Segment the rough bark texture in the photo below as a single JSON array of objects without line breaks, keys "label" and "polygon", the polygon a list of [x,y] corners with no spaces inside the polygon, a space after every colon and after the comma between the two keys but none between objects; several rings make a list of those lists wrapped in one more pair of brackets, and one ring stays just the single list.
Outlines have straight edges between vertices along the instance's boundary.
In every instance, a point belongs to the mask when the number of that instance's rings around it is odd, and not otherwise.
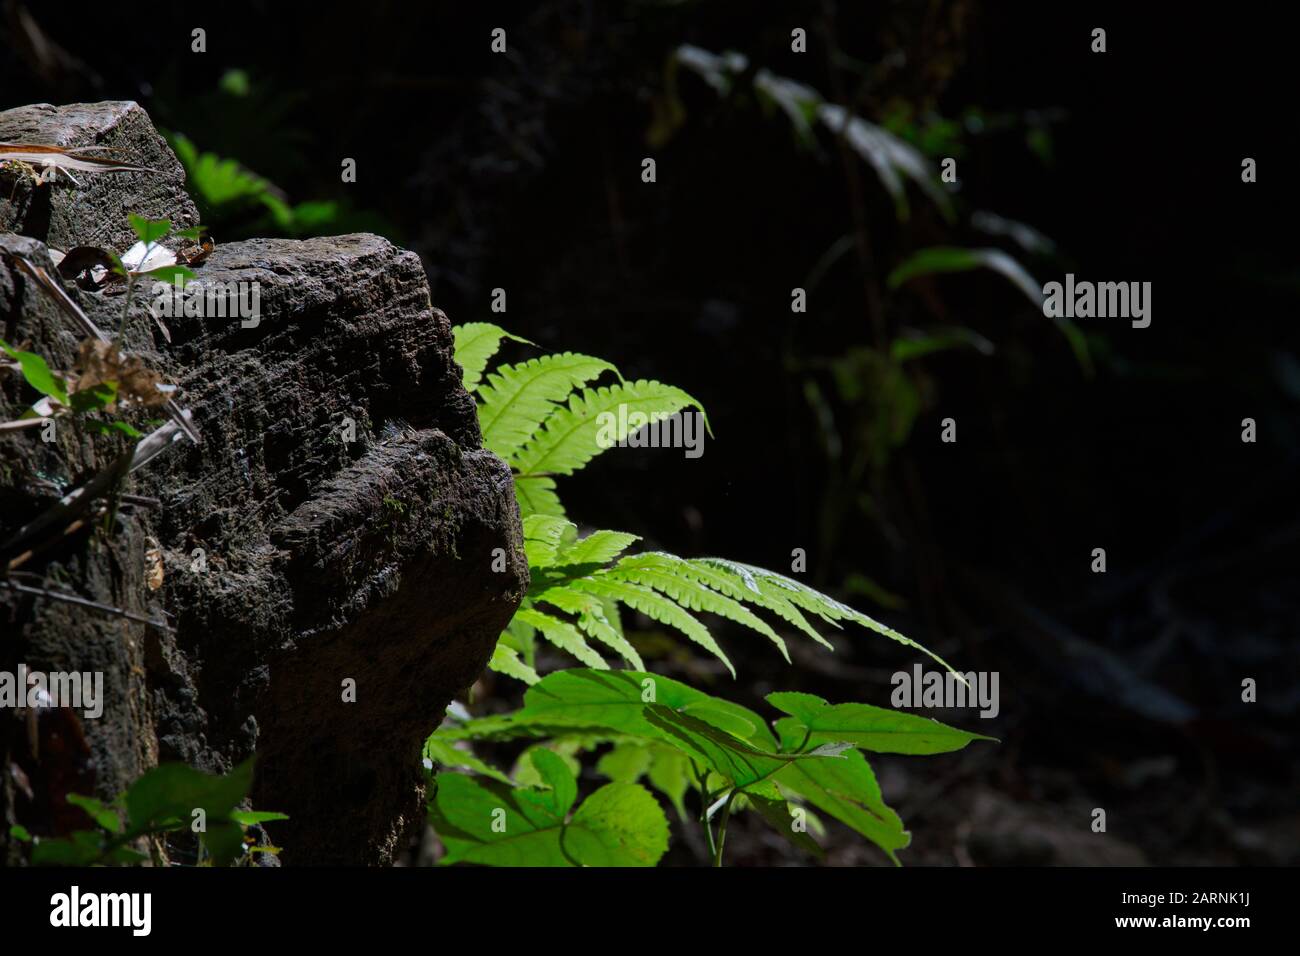
[{"label": "rough bark texture", "polygon": [[[121,507],[112,532],[84,529],[41,548],[21,568],[55,587],[172,625],[166,630],[0,588],[0,667],[104,672],[104,717],[79,721],[68,713],[45,713],[35,722],[0,711],[3,832],[15,821],[47,835],[86,821],[60,804],[67,790],[111,798],[157,761],[178,760],[219,772],[256,752],[254,806],[291,815],[270,830],[285,863],[384,863],[423,814],[419,747],[454,694],[474,681],[528,584],[509,469],[481,446],[473,403],[460,384],[447,317],[432,307],[420,259],[373,235],[306,240],[260,240],[221,246],[196,270],[201,289],[256,282],[261,304],[258,318],[164,317],[171,343],[147,313],[153,290],[139,290],[128,324],[127,345],[180,387],[179,402],[192,409],[203,444],[178,443],[129,478],[122,490],[160,499],[160,509]],[[48,249],[88,243],[123,252],[131,243],[127,211],[193,224],[195,209],[174,175],[176,162],[135,104],[111,103],[0,112],[0,141],[115,143],[120,157],[170,174],[84,174],[82,188],[42,184],[1,210],[0,251],[19,251],[48,266]],[[122,437],[93,437],[62,421],[52,444],[33,431],[0,436],[0,542],[67,491],[111,464],[130,444]],[[0,334],[63,370],[72,368],[82,333],[0,254]],[[121,294],[70,291],[101,328],[116,330],[124,301]],[[0,372],[0,421],[17,418],[36,397],[18,374]],[[146,549],[159,543],[166,576],[158,591],[146,586]],[[347,680],[355,681],[355,703],[343,699]]]}]

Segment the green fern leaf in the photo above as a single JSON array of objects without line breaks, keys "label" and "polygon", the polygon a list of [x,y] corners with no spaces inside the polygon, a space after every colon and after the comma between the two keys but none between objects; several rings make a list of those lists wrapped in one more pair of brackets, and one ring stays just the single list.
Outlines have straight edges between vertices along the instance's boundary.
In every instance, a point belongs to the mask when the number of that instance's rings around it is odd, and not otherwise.
[{"label": "green fern leaf", "polygon": [[866,615],[800,582],[768,570],[718,558],[705,558],[690,562],[698,567],[701,563],[737,575],[772,599],[783,599],[837,626],[839,621],[848,620],[925,654],[951,672],[958,673],[945,660],[922,645]]},{"label": "green fern leaf", "polygon": [[520,659],[516,650],[498,642],[488,663],[488,668],[496,672],[518,679],[529,685],[535,684],[541,679],[536,670]]},{"label": "green fern leaf", "polygon": [[567,530],[574,529],[574,525],[563,518],[553,516],[533,514],[523,519],[522,523],[525,552],[530,569],[550,567],[554,562],[563,537]]},{"label": "green fern leaf", "polygon": [[577,615],[577,626],[590,637],[601,642],[621,655],[633,669],[640,671],[645,670],[644,663],[635,649],[620,631],[615,630],[607,618],[603,601],[598,596],[565,587],[552,587],[536,595],[534,601],[547,603],[563,611]]},{"label": "green fern leaf", "polygon": [[463,369],[462,385],[471,393],[475,391],[488,361],[497,351],[503,338],[531,345],[530,341],[512,334],[491,323],[469,323],[453,327],[454,359]]},{"label": "green fern leaf", "polygon": [[605,361],[576,353],[547,354],[520,364],[501,366],[487,376],[487,383],[479,389],[479,416],[484,446],[507,460],[540,428],[546,418],[578,387],[608,371],[618,374],[616,367]]},{"label": "green fern leaf", "polygon": [[536,628],[548,640],[557,647],[567,652],[589,667],[600,670],[609,670],[608,665],[600,655],[589,646],[583,636],[573,625],[532,608],[521,608],[516,613],[516,618]]},{"label": "green fern leaf", "polygon": [[[558,409],[515,455],[511,463],[520,476],[569,475],[582,468],[598,454],[616,445],[634,431],[627,420],[634,412],[665,417],[692,406],[704,414],[700,403],[684,391],[655,381],[642,380],[635,382],[584,390],[570,398],[568,405]],[[620,406],[626,406],[626,414],[620,414]]]},{"label": "green fern leaf", "polygon": [[607,530],[596,530],[586,537],[560,549],[555,560],[555,566],[590,564],[605,564],[617,557],[641,537],[633,534]]},{"label": "green fern leaf", "polygon": [[823,646],[833,650],[833,646],[814,629],[797,607],[779,592],[771,588],[762,588],[752,575],[742,575],[732,570],[714,566],[705,559],[683,559],[685,566],[683,573],[734,599],[755,604],[777,615]]},{"label": "green fern leaf", "polygon": [[734,667],[713,638],[708,629],[687,611],[650,588],[637,584],[604,577],[586,577],[573,580],[568,586],[602,597],[615,599],[659,622],[675,628],[718,658],[727,667],[734,679],[736,675]]},{"label": "green fern leaf", "polygon": [[564,517],[565,511],[556,493],[554,480],[548,477],[525,477],[515,476],[514,484],[516,496],[522,518],[537,514]]},{"label": "green fern leaf", "polygon": [[650,552],[624,558],[613,568],[599,575],[651,587],[692,611],[708,611],[749,628],[767,637],[777,646],[788,664],[790,657],[784,640],[764,621],[735,600],[709,588],[683,573],[683,569],[689,566],[682,559],[660,552]]}]

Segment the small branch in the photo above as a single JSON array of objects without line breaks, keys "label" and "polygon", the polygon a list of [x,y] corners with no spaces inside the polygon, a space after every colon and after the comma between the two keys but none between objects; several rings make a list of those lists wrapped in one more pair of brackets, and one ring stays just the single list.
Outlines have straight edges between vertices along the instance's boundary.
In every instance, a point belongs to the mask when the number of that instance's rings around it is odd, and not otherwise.
[{"label": "small branch", "polygon": [[12,421],[0,423],[0,433],[13,432],[42,426],[51,419],[47,417],[35,417],[28,419],[20,419]]},{"label": "small branch", "polygon": [[46,598],[91,609],[111,616],[118,617],[154,627],[165,632],[171,632],[171,628],[164,622],[157,621],[128,611],[78,596],[51,590],[47,588],[29,586],[5,579],[0,579],[0,584],[14,591]]}]

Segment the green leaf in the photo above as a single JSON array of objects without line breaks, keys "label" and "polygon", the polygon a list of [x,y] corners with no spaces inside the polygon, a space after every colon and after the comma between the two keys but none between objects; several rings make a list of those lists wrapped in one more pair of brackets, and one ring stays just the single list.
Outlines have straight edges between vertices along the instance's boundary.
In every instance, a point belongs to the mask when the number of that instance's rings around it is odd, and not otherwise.
[{"label": "green leaf", "polygon": [[539,681],[540,677],[536,670],[520,659],[516,650],[498,643],[488,664],[489,669],[524,682],[528,684],[533,684]]},{"label": "green leaf", "polygon": [[503,365],[487,376],[487,384],[479,388],[479,415],[484,447],[509,460],[559,406],[557,402],[564,400],[578,387],[608,371],[618,374],[616,368],[606,361],[574,353],[544,355],[518,365]]},{"label": "green leaf", "polygon": [[[511,464],[521,476],[559,475],[572,474],[586,465],[596,455],[616,445],[634,431],[628,419],[633,412],[665,417],[691,406],[703,412],[701,404],[684,391],[658,382],[643,380],[586,390],[571,397],[567,406],[560,407],[548,417],[544,425],[512,458]],[[620,406],[625,406],[625,411],[620,415]]]},{"label": "green leaf", "polygon": [[574,773],[563,758],[551,750],[544,748],[535,748],[532,753],[532,762],[543,783],[550,791],[550,807],[557,817],[565,818],[577,799],[577,785]]},{"label": "green leaf", "polygon": [[732,676],[737,676],[734,667],[703,624],[678,605],[656,593],[653,589],[641,585],[609,578],[594,577],[578,578],[570,582],[570,587],[602,597],[615,599],[659,622],[675,628],[719,659],[728,669]]},{"label": "green leaf", "polygon": [[9,833],[10,837],[21,842],[32,842],[32,837],[29,831],[23,826],[19,824],[15,824],[10,827]]},{"label": "green leaf", "polygon": [[960,750],[972,741],[995,739],[955,728],[931,719],[900,711],[877,707],[863,703],[830,704],[821,698],[807,693],[781,692],[767,695],[767,702],[788,715],[809,735],[809,742],[816,743],[843,741],[873,752],[907,754],[936,754]]},{"label": "green leaf", "polygon": [[183,265],[172,264],[159,267],[140,274],[140,277],[148,277],[160,282],[172,284],[177,276],[181,277],[183,285],[196,278],[195,273]]},{"label": "green leaf", "polygon": [[583,636],[573,625],[531,608],[522,608],[516,612],[516,619],[536,628],[551,643],[572,655],[589,667],[601,670],[608,670],[608,665],[586,642]]},{"label": "green leaf", "polygon": [[450,768],[464,768],[506,784],[511,782],[504,773],[488,764],[468,751],[457,748],[449,741],[439,738],[435,733],[426,740],[423,750],[423,757],[434,764]]},{"label": "green leaf", "polygon": [[454,359],[463,369],[463,386],[472,393],[480,381],[487,362],[499,349],[502,338],[530,345],[535,343],[509,333],[492,323],[468,323],[453,327]]},{"label": "green leaf", "polygon": [[109,381],[100,383],[92,387],[80,390],[71,394],[69,403],[74,412],[81,414],[102,409],[116,400],[118,388],[116,382]]},{"label": "green leaf", "polygon": [[200,808],[205,811],[207,833],[202,834],[203,841],[216,865],[226,865],[242,851],[243,837],[241,829],[229,816],[246,797],[252,784],[253,763],[251,758],[223,776],[213,776],[179,763],[161,765],[145,774],[130,787],[125,796],[129,827],[132,833],[190,825],[193,811]]},{"label": "green leaf", "polygon": [[632,671],[603,671],[575,668],[550,673],[524,693],[524,707],[512,714],[476,719],[458,727],[443,727],[434,734],[447,739],[508,739],[577,731],[617,733],[675,743],[645,717],[645,709],[655,703],[701,718],[765,750],[776,750],[776,739],[757,714],[739,705],[701,692],[664,676]]},{"label": "green leaf", "polygon": [[547,515],[530,515],[522,520],[522,526],[526,555],[530,569],[549,567],[554,561],[562,539],[574,526],[565,519]]},{"label": "green leaf", "polygon": [[523,798],[524,791],[490,780],[475,779],[456,773],[443,773],[436,776],[434,793],[429,805],[430,821],[447,851],[440,863],[444,865],[461,862],[500,866],[570,866],[575,864],[565,853],[560,842],[562,821],[538,804]]},{"label": "green leaf", "polygon": [[34,353],[16,349],[0,338],[0,347],[12,358],[18,361],[25,380],[37,391],[53,399],[66,406],[69,402],[64,379],[54,375],[43,358]]},{"label": "green leaf", "polygon": [[802,811],[806,818],[807,810],[796,807],[784,799],[774,799],[762,794],[747,792],[745,795],[749,803],[773,829],[792,844],[819,859],[823,856],[822,848],[805,829],[796,829],[795,811]]},{"label": "green leaf", "polygon": [[633,669],[640,671],[645,669],[642,659],[630,642],[612,626],[607,616],[604,603],[596,596],[566,587],[550,587],[531,598],[538,603],[548,603],[562,611],[577,615],[577,625],[583,632],[619,653]]},{"label": "green leaf", "polygon": [[442,864],[465,862],[501,866],[654,866],[667,850],[668,823],[652,794],[636,784],[609,784],[590,795],[573,814],[567,825],[544,805],[531,799],[527,790],[511,789],[493,781],[479,781],[457,774],[439,774],[429,810],[431,822],[448,852]]},{"label": "green leaf", "polygon": [[555,481],[549,477],[524,477],[516,475],[514,481],[515,493],[522,517],[538,514],[562,517],[566,514],[555,490]]},{"label": "green leaf", "polygon": [[[873,772],[861,753],[853,749],[839,759],[805,760],[785,766],[773,777],[780,787],[800,796],[809,803],[848,826],[878,846],[897,864],[896,850],[904,848],[910,843],[910,836],[896,813],[886,805]],[[797,726],[784,726],[778,721],[782,746],[788,748],[797,747],[803,738]]]},{"label": "green leaf", "polygon": [[982,248],[930,247],[916,252],[891,272],[887,280],[889,288],[896,288],[917,276],[968,271],[980,268],[986,268],[999,273],[1012,282],[1040,310],[1044,299],[1041,288],[1023,267],[1007,253],[995,248]]},{"label": "green leaf", "polygon": [[665,796],[673,806],[681,820],[685,821],[688,817],[684,802],[684,795],[692,785],[691,761],[687,755],[673,747],[653,743],[650,748],[651,760],[647,773],[647,778],[651,785]]},{"label": "green leaf", "polygon": [[604,530],[597,530],[580,540],[576,540],[559,550],[553,563],[558,566],[581,564],[604,564],[618,556],[632,544],[640,540],[639,536],[630,533]]},{"label": "green leaf", "polygon": [[88,797],[73,793],[69,793],[66,797],[67,803],[81,808],[99,827],[111,833],[119,833],[122,828],[121,819],[117,811],[94,798]]},{"label": "green leaf", "polygon": [[167,236],[171,229],[171,223],[169,219],[151,220],[132,213],[128,215],[128,221],[141,242],[148,246],[154,244]]},{"label": "green leaf", "polygon": [[598,575],[653,588],[692,611],[713,613],[758,632],[773,642],[789,664],[790,658],[784,640],[774,632],[770,626],[738,602],[703,585],[690,575],[689,565],[683,560],[661,552],[649,552],[621,559],[614,568]]},{"label": "green leaf", "polygon": [[646,743],[635,741],[624,741],[617,744],[609,751],[600,757],[596,765],[596,771],[614,782],[632,783],[638,781],[649,770],[652,760],[651,752]]},{"label": "green leaf", "polygon": [[109,422],[103,422],[95,419],[87,418],[81,423],[91,432],[98,435],[107,435],[113,432],[117,432],[132,438],[139,439],[145,436],[140,431],[122,420],[113,420]]},{"label": "green leaf", "polygon": [[667,820],[657,801],[644,787],[633,783],[611,783],[592,793],[575,812],[565,832],[564,845],[575,859],[587,866],[614,867],[654,867],[667,850],[669,833]]},{"label": "green leaf", "polygon": [[233,821],[243,826],[249,826],[258,825],[263,823],[291,819],[288,815],[279,812],[259,811],[248,811],[236,810],[231,812],[230,817]]}]

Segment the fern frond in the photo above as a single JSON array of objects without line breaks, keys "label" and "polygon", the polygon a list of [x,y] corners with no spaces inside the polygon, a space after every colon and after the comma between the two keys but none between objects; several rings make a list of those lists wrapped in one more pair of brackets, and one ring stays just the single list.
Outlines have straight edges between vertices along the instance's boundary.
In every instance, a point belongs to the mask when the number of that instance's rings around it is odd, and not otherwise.
[{"label": "fern frond", "polygon": [[520,680],[529,685],[537,683],[541,678],[534,669],[519,658],[518,653],[513,649],[499,642],[494,649],[493,654],[487,665],[489,669]]},{"label": "fern frond", "polygon": [[640,540],[640,536],[624,532],[605,530],[597,530],[585,537],[561,548],[556,556],[555,565],[605,564],[617,557],[632,544]]},{"label": "fern frond", "polygon": [[703,558],[690,562],[697,567],[703,565],[734,574],[749,582],[769,596],[781,597],[837,626],[839,621],[849,620],[893,640],[922,652],[953,673],[957,673],[945,660],[922,645],[866,615],[798,581],[768,570],[720,558]]},{"label": "fern frond", "polygon": [[[514,456],[511,463],[520,476],[567,475],[579,470],[597,455],[620,442],[636,430],[629,425],[628,417],[636,411],[650,417],[665,417],[692,406],[704,414],[701,404],[685,391],[654,381],[642,380],[589,389],[570,397],[568,404],[557,410]],[[626,411],[620,415],[620,406]]]},{"label": "fern frond", "polygon": [[796,606],[780,593],[770,588],[762,589],[752,575],[742,575],[730,570],[714,567],[700,559],[682,559],[684,564],[683,573],[736,600],[751,603],[770,611],[798,629],[815,641],[830,649],[832,645],[815,630]]},{"label": "fern frond", "polygon": [[651,587],[692,611],[705,611],[713,613],[758,632],[771,640],[789,664],[790,658],[785,642],[768,624],[734,599],[711,589],[689,576],[689,564],[675,556],[660,552],[649,552],[623,558],[609,571],[599,572],[598,576],[622,580]]},{"label": "fern frond", "polygon": [[602,597],[614,599],[644,614],[652,619],[677,629],[719,659],[735,678],[736,674],[734,667],[713,638],[708,629],[686,610],[649,587],[602,576],[579,577],[569,582],[569,587]]},{"label": "fern frond", "polygon": [[521,516],[525,518],[534,514],[550,515],[560,517],[566,514],[556,492],[554,480],[548,477],[523,477],[516,475],[514,481],[516,499],[519,505]]},{"label": "fern frond", "polygon": [[462,383],[466,390],[473,393],[478,385],[488,361],[498,350],[503,338],[531,345],[535,344],[528,340],[510,333],[491,323],[469,323],[452,327],[454,360],[462,367],[463,373]]},{"label": "fern frond", "polygon": [[546,589],[533,597],[532,601],[547,603],[561,610],[577,616],[577,626],[589,636],[611,648],[622,656],[634,670],[645,670],[644,663],[635,649],[619,630],[615,630],[607,618],[604,602],[597,596],[567,587],[560,586]]},{"label": "fern frond", "polygon": [[546,515],[535,514],[524,518],[522,524],[525,552],[530,568],[545,568],[553,564],[565,533],[576,526],[564,518]]},{"label": "fern frond", "polygon": [[618,374],[617,369],[609,362],[576,353],[547,354],[520,364],[499,366],[487,376],[487,383],[479,388],[479,419],[485,447],[507,460],[540,428],[547,417],[577,388],[609,371]]},{"label": "fern frond", "polygon": [[573,625],[530,607],[523,607],[516,611],[515,617],[536,628],[547,640],[593,669],[608,670],[609,666],[600,655],[589,646],[583,636]]}]

